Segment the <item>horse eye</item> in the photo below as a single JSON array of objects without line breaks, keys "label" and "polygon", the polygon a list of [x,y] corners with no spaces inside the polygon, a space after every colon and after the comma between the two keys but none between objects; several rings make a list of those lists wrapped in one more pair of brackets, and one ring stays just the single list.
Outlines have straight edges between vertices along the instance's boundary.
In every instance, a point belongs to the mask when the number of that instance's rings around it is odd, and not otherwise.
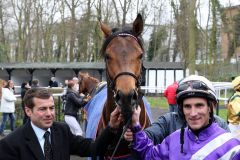
[{"label": "horse eye", "polygon": [[108,60],[110,60],[110,56],[107,54],[106,54],[105,58],[106,62]]},{"label": "horse eye", "polygon": [[139,59],[141,59],[142,61],[143,57],[143,54],[141,54],[140,56],[139,54]]}]

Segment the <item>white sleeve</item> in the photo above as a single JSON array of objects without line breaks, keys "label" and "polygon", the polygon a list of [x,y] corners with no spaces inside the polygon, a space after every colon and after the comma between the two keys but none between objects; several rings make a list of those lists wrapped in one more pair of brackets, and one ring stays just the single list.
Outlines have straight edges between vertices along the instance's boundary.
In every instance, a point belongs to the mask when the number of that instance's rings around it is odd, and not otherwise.
[{"label": "white sleeve", "polygon": [[16,101],[17,100],[14,94],[13,95],[13,91],[12,93],[8,88],[2,88],[2,98],[6,100],[7,101],[11,101],[9,102]]}]

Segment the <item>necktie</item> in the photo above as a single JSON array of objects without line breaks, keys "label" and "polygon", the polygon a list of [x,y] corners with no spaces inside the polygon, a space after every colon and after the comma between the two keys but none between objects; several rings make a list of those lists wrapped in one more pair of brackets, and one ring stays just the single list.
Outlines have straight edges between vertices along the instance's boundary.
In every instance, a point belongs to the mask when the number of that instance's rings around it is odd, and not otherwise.
[{"label": "necktie", "polygon": [[44,144],[44,148],[45,160],[52,160],[52,152],[51,145],[49,140],[50,132],[48,131],[46,131],[44,135],[45,140]]}]

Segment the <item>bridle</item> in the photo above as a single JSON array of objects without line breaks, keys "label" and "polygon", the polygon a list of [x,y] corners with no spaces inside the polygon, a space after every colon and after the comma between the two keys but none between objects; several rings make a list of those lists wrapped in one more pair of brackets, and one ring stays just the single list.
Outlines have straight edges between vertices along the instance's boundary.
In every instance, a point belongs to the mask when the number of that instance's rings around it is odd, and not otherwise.
[{"label": "bridle", "polygon": [[[142,81],[142,77],[143,61],[141,64],[141,69],[140,74],[141,75],[137,76],[131,72],[125,71],[118,73],[115,77],[111,79],[110,75],[109,75],[107,59],[106,54],[102,54],[105,55],[104,60],[105,58],[106,72],[106,76],[109,87],[114,95],[114,98],[116,94],[115,87],[117,78],[118,78],[123,75],[125,75],[133,77],[136,81],[137,90],[138,88],[139,90]],[[109,36],[106,39],[101,50],[102,53],[105,53],[106,50],[108,45],[111,41],[112,40],[117,37],[131,37],[136,40],[141,47],[142,50],[144,51],[142,43],[140,39],[132,34],[128,31],[123,31],[125,32],[115,32],[113,33]],[[131,119],[128,119],[128,120],[124,127],[121,135],[118,141],[112,154],[110,159],[112,160],[116,152],[122,138],[127,129],[131,122]],[[142,98],[142,95],[141,93],[138,97],[137,104],[137,106]],[[115,100],[115,105],[117,104]]]},{"label": "bridle", "polygon": [[[134,74],[130,72],[126,71],[118,73],[113,79],[113,81],[109,75],[107,60],[106,54],[102,54],[105,55],[104,60],[105,60],[106,68],[106,74],[107,82],[109,83],[109,87],[110,87],[113,93],[115,93],[115,86],[117,78],[118,78],[123,75],[127,75],[132,77],[136,80],[136,84],[137,88],[139,88],[141,84],[142,80],[142,70],[143,66],[142,65],[141,67],[141,71],[139,76],[137,76]],[[113,33],[105,39],[105,41],[101,50],[102,53],[105,53],[106,50],[108,45],[111,41],[112,40],[117,37],[130,37],[137,41],[143,51],[144,51],[143,47],[142,42],[139,37],[134,36],[130,31],[118,31]],[[143,65],[143,61],[142,64]]]}]

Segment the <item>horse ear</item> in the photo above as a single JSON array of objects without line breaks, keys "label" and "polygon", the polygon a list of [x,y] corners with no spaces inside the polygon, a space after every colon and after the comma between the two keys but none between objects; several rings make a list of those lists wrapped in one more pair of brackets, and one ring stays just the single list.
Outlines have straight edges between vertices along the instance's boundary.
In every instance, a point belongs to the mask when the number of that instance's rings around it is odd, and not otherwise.
[{"label": "horse ear", "polygon": [[138,14],[136,18],[133,23],[133,35],[137,37],[142,33],[143,29],[143,20],[141,14]]},{"label": "horse ear", "polygon": [[110,27],[106,25],[101,22],[99,22],[100,24],[101,29],[104,34],[105,38],[109,36],[112,32],[112,31]]}]

